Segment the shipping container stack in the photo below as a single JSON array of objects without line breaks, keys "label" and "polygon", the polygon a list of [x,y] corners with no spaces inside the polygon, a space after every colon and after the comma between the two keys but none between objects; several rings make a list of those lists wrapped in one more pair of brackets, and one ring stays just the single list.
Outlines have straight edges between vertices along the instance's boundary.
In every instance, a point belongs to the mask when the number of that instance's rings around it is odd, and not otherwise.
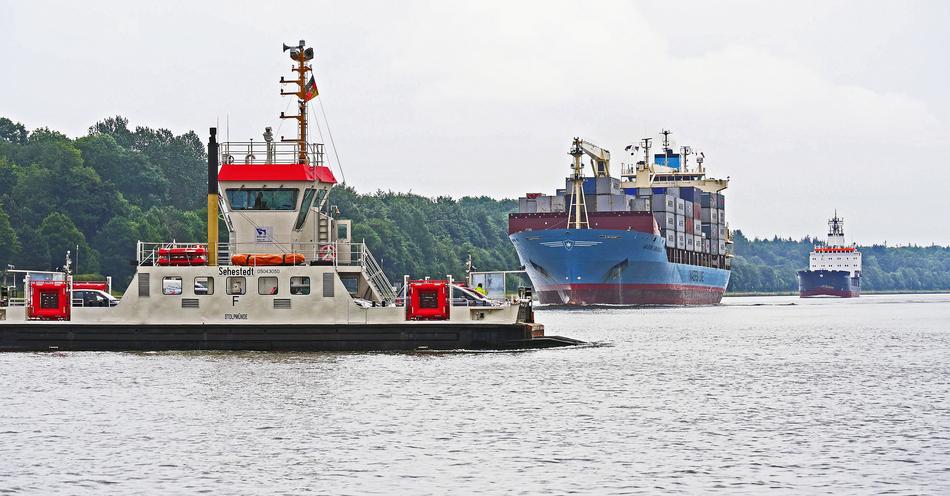
[{"label": "shipping container stack", "polygon": [[655,188],[625,188],[624,192],[629,199],[630,211],[652,212],[661,235],[666,241],[669,258],[672,262],[719,266],[722,262],[720,256],[725,253],[725,242],[724,203],[722,195],[704,192],[694,187],[659,187]]},{"label": "shipping container stack", "polygon": [[[694,187],[621,188],[620,180],[612,177],[584,178],[583,189],[588,212],[618,212],[622,211],[649,212],[653,214],[661,236],[665,239],[670,262],[722,267],[725,262],[726,247],[725,200],[723,194],[706,192]],[[554,196],[546,196],[540,193],[530,193],[519,199],[519,212],[534,213],[568,212],[574,183],[568,178],[563,189],[558,189]]]},{"label": "shipping container stack", "polygon": [[712,255],[718,267],[723,264],[726,253],[726,242],[727,238],[725,214],[725,198],[722,194],[716,193],[702,193],[701,198],[701,210],[702,230],[705,241],[708,245],[709,254]]},{"label": "shipping container stack", "polygon": [[[595,178],[585,178],[583,188],[587,207],[589,212],[621,212],[634,210],[635,196],[626,194],[621,188],[619,179],[611,177],[599,177]],[[570,205],[570,196],[573,190],[572,179],[566,179],[565,186],[566,205]]]}]

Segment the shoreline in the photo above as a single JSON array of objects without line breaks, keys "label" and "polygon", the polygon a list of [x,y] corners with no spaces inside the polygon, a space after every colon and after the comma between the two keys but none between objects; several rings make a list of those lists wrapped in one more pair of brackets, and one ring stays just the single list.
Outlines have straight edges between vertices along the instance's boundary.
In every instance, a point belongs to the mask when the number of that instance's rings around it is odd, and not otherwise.
[{"label": "shoreline", "polygon": [[[950,294],[950,289],[945,289],[943,290],[927,290],[905,291],[862,291],[861,295],[886,295],[909,294]],[[745,297],[768,296],[797,296],[799,292],[748,292],[728,293],[728,292],[722,296],[725,297]]]}]

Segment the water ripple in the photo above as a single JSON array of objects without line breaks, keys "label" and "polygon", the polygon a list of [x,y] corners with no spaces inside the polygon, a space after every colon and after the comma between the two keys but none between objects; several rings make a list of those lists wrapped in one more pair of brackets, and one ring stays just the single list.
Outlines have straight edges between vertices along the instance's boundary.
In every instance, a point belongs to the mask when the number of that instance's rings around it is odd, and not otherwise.
[{"label": "water ripple", "polygon": [[719,306],[691,308],[606,307],[587,310],[548,308],[537,311],[549,334],[574,337],[598,344],[576,348],[524,352],[324,353],[237,353],[209,352],[0,354],[0,494],[65,493],[366,494],[684,494],[707,493],[736,494],[950,494],[950,326],[950,295],[890,295],[848,301],[783,298],[734,298]]}]

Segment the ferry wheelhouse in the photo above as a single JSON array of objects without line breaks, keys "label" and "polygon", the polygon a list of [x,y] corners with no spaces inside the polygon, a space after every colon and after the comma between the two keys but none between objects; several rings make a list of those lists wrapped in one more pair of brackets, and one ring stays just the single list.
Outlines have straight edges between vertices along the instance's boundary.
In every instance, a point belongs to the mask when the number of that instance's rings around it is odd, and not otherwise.
[{"label": "ferry wheelhouse", "polygon": [[[530,293],[525,290],[516,298],[502,302],[477,297],[450,278],[413,280],[405,276],[398,293],[365,243],[352,239],[351,223],[330,208],[328,197],[337,180],[325,161],[323,145],[307,141],[307,103],[316,93],[310,75],[313,51],[302,43],[284,48],[295,62],[296,78],[279,82],[297,87],[281,94],[297,97],[298,113],[280,118],[297,120],[298,137],[275,140],[271,128],[266,128],[263,141],[217,143],[216,129],[211,127],[208,145],[208,240],[201,242],[138,242],[136,249],[137,270],[118,304],[92,305],[73,304],[78,283],[72,281],[68,257],[64,273],[22,272],[22,298],[14,287],[0,306],[0,351],[75,350],[331,350],[506,349],[570,345],[579,341],[544,335],[543,326],[534,322]],[[219,242],[219,215],[227,227],[227,242]]]}]

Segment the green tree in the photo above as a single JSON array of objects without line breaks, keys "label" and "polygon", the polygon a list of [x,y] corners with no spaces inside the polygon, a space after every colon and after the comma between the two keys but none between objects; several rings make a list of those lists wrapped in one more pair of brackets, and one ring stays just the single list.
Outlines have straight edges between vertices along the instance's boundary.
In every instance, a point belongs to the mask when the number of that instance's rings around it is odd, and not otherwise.
[{"label": "green tree", "polygon": [[58,212],[53,212],[48,215],[39,226],[39,235],[44,241],[50,255],[46,268],[52,268],[62,266],[66,252],[71,251],[75,260],[78,246],[80,256],[82,256],[82,270],[86,272],[97,272],[99,268],[98,263],[98,256],[87,243],[84,235],[68,216]]},{"label": "green tree", "polygon": [[168,199],[169,182],[160,169],[153,165],[145,154],[123,148],[115,140],[113,136],[105,134],[96,134],[77,139],[76,144],[80,151],[85,165],[94,169],[101,178],[116,185],[119,191],[131,203],[145,208],[161,205]]},{"label": "green tree", "polygon": [[17,122],[15,123],[9,119],[4,117],[0,117],[0,141],[4,141],[21,144],[26,142],[28,135],[27,129],[21,123]]},{"label": "green tree", "polygon": [[0,269],[4,268],[8,264],[14,261],[19,254],[21,249],[21,245],[18,237],[10,222],[10,218],[4,210],[0,208]]}]

